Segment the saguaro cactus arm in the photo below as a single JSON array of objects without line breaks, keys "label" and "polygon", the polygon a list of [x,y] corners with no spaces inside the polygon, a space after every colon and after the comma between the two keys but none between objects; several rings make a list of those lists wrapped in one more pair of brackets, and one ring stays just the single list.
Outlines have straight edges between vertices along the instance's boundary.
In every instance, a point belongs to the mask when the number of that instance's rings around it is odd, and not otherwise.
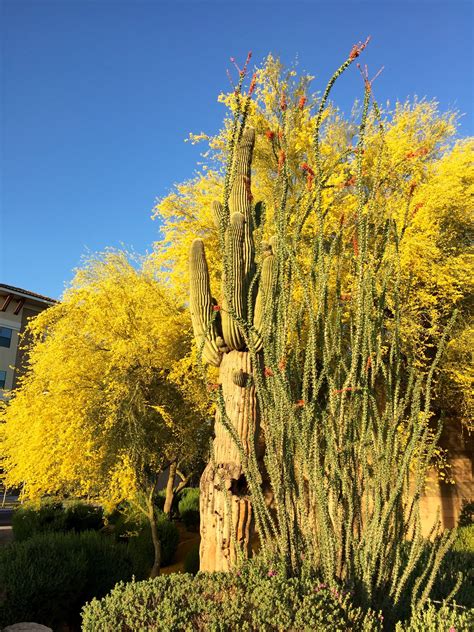
[{"label": "saguaro cactus arm", "polygon": [[213,302],[210,287],[209,273],[205,253],[204,244],[201,239],[195,239],[192,244],[190,254],[190,309],[194,334],[199,346],[203,345],[202,349],[203,357],[208,363],[214,366],[219,366],[222,356],[218,349],[217,340],[219,333],[217,329],[216,322],[212,320],[213,314]]},{"label": "saguaro cactus arm", "polygon": [[263,260],[258,291],[255,303],[254,318],[254,325],[259,335],[258,339],[255,342],[257,352],[263,348],[263,337],[265,334],[265,327],[266,319],[272,315],[273,307],[273,283],[275,267],[275,255],[272,246],[266,242],[262,242]]},{"label": "saguaro cactus arm", "polygon": [[[228,259],[227,273],[224,278],[225,283],[222,316],[222,323],[223,337],[229,349],[240,350],[245,348],[245,343],[239,326],[234,317],[245,318],[246,294],[244,280],[244,236],[246,225],[246,221],[242,213],[236,212],[232,214],[226,237],[226,255]],[[235,316],[228,311],[230,306]]]}]

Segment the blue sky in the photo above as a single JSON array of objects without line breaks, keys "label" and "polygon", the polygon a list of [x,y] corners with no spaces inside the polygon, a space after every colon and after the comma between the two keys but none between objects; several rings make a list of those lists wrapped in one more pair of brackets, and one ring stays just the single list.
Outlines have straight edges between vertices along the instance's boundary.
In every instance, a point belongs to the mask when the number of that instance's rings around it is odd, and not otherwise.
[{"label": "blue sky", "polygon": [[[84,253],[122,244],[144,254],[159,237],[159,225],[150,219],[155,199],[166,194],[174,183],[192,177],[200,149],[183,142],[189,132],[217,132],[225,111],[215,97],[229,86],[225,72],[231,55],[241,59],[252,49],[254,63],[260,63],[270,51],[289,64],[298,56],[300,68],[317,76],[313,88],[320,89],[354,43],[371,34],[372,40],[363,60],[374,70],[386,66],[375,86],[378,101],[394,101],[415,95],[438,99],[442,110],[454,107],[464,113],[459,135],[473,135],[473,2],[420,0],[389,2],[281,1],[227,2],[114,0],[1,0],[1,166],[0,281],[58,298]],[[333,92],[336,102],[347,111],[362,87],[354,66]]]}]

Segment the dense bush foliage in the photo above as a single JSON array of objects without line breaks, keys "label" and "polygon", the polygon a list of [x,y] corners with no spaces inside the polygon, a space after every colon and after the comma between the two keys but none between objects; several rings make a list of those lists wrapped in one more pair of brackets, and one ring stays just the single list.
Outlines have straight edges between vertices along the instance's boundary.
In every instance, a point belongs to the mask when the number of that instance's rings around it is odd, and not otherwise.
[{"label": "dense bush foliage", "polygon": [[63,621],[70,621],[77,617],[81,607],[87,600],[105,595],[120,580],[129,581],[133,573],[133,565],[128,548],[100,534],[90,531],[79,534],[73,533],[43,533],[19,542],[15,542],[0,549],[0,584],[2,588],[0,612],[0,625],[6,625],[21,621],[34,621],[54,627]]},{"label": "dense bush foliage", "polygon": [[181,491],[178,507],[180,518],[188,529],[195,528],[199,525],[200,520],[199,505],[199,488],[186,488]]},{"label": "dense bush foliage", "polygon": [[64,504],[58,501],[43,502],[40,507],[33,505],[25,505],[20,507],[14,512],[12,522],[13,530],[16,541],[22,541],[40,533],[49,532],[63,532],[72,531],[79,532],[91,530],[100,530],[103,526],[103,512],[102,508],[85,503],[77,502]]},{"label": "dense bush foliage", "polygon": [[459,519],[459,526],[462,527],[468,526],[474,524],[474,502],[464,502],[462,508],[461,513]]},{"label": "dense bush foliage", "polygon": [[460,581],[459,586],[456,591],[454,597],[457,603],[463,607],[474,608],[474,525],[459,528],[457,536],[452,548],[446,555],[443,561],[431,593],[432,599],[441,601],[446,598],[449,594]]},{"label": "dense bush foliage", "polygon": [[[114,536],[118,542],[127,542],[134,562],[134,575],[138,578],[148,578],[154,558],[154,550],[149,523],[141,512],[139,512],[127,503],[122,503],[107,519]],[[166,566],[172,562],[179,542],[179,532],[175,524],[168,519],[166,515],[156,508],[157,526],[161,544],[161,565]]]},{"label": "dense bush foliage", "polygon": [[415,609],[409,621],[404,624],[399,622],[396,627],[396,632],[438,632],[442,630],[448,632],[468,632],[473,629],[474,623],[474,612],[457,606],[455,603],[449,606],[443,605],[436,609],[435,604],[428,602],[427,606],[421,609]]},{"label": "dense bush foliage", "polygon": [[[143,524],[136,535],[131,535],[128,539],[128,544],[131,555],[134,561],[134,572],[137,577],[148,577],[154,558],[154,551],[150,528],[148,524]],[[167,519],[165,516],[161,516],[158,521],[157,525],[161,546],[161,566],[165,566],[171,564],[177,549],[179,538],[179,532],[175,524]]]},{"label": "dense bush foliage", "polygon": [[382,613],[364,612],[352,604],[349,592],[335,587],[331,588],[306,574],[299,578],[285,579],[281,573],[273,569],[264,569],[254,561],[241,570],[231,574],[225,573],[199,574],[195,576],[174,574],[143,582],[121,583],[102,601],[94,600],[83,609],[83,632],[133,632],[137,630],[189,632],[213,630],[223,632],[236,630],[251,631],[331,631],[362,630],[366,632],[385,629],[400,632],[437,632],[444,630],[469,631],[474,623],[474,611],[455,605],[437,607],[430,601],[424,609],[415,611],[407,622],[389,623]]},{"label": "dense bush foliage", "polygon": [[199,544],[196,544],[190,549],[185,558],[184,563],[184,569],[185,573],[189,573],[195,575],[199,570],[200,565],[199,548]]},{"label": "dense bush foliage", "polygon": [[318,630],[329,629],[333,631],[352,629],[380,630],[379,619],[374,615],[364,618],[361,612],[351,607],[347,595],[342,595],[322,585],[296,578],[285,580],[277,574],[267,571],[264,575],[253,572],[239,575],[223,573],[199,574],[194,578],[190,575],[168,575],[144,582],[120,584],[102,601],[94,600],[83,609],[83,632],[134,632],[138,630],[174,631],[215,630]]}]

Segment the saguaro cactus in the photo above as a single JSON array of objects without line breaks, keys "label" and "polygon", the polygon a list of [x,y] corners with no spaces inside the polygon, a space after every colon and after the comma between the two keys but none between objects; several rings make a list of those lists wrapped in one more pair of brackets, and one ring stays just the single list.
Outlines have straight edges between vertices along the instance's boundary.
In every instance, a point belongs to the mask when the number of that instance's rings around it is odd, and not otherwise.
[{"label": "saguaro cactus", "polygon": [[[197,239],[192,243],[190,258],[190,305],[194,333],[204,360],[214,366],[219,366],[219,386],[225,409],[226,422],[231,424],[235,432],[234,437],[224,425],[221,410],[217,411],[213,455],[201,478],[201,570],[227,570],[235,559],[236,546],[247,552],[251,550],[254,531],[254,517],[242,465],[242,457],[255,452],[259,431],[259,410],[256,398],[253,373],[261,368],[254,365],[261,345],[261,333],[271,303],[273,255],[270,244],[263,245],[264,262],[262,266],[259,287],[257,283],[253,232],[261,212],[261,206],[253,207],[251,192],[251,162],[256,132],[246,127],[236,149],[232,183],[227,208],[216,201],[213,206],[214,216],[222,236],[223,280],[219,304],[211,295],[208,269],[202,239]],[[253,346],[253,363],[248,347]]]}]

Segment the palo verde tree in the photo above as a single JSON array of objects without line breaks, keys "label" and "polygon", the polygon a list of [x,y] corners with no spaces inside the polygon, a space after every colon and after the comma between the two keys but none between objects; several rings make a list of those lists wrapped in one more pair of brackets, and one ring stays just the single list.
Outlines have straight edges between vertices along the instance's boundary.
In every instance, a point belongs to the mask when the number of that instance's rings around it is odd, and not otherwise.
[{"label": "palo verde tree", "polygon": [[[255,204],[251,180],[256,131],[251,124],[255,76],[246,95],[242,90],[247,63],[231,96],[233,117],[227,130],[226,166],[220,199],[211,205],[217,237],[206,256],[203,239],[194,239],[190,253],[190,307],[197,344],[204,362],[219,369],[218,382],[211,386],[218,410],[212,456],[201,480],[201,569],[227,569],[254,548],[287,575],[299,574],[303,563],[319,573],[328,584],[352,584],[363,603],[388,608],[394,618],[399,617],[403,592],[409,588],[412,606],[424,604],[452,535],[439,535],[439,524],[433,527],[436,545],[422,538],[419,500],[441,430],[439,420],[432,421],[432,386],[449,327],[444,329],[431,359],[421,341],[417,353],[423,368],[403,348],[403,249],[413,211],[414,186],[406,193],[405,178],[386,180],[389,147],[380,109],[372,95],[372,83],[364,73],[365,90],[358,126],[351,132],[356,144],[340,151],[338,136],[348,129],[329,124],[328,99],[335,81],[353,63],[366,45],[355,45],[315,104],[314,116],[305,115],[312,138],[303,163],[293,134],[295,120],[305,111],[307,96],[297,93],[292,101],[284,90],[279,96],[277,126],[265,133],[275,157],[267,175],[272,196]],[[211,290],[219,279],[221,286],[215,299]],[[393,198],[406,204],[391,207]],[[426,153],[415,150],[413,159]]]},{"label": "palo verde tree", "polygon": [[185,481],[194,461],[207,450],[209,431],[205,410],[199,400],[199,384],[188,377],[183,381],[189,362],[185,357],[190,348],[190,322],[186,312],[178,306],[171,293],[158,284],[153,275],[134,265],[125,253],[112,251],[89,258],[76,275],[62,301],[30,322],[29,331],[31,339],[28,370],[3,413],[2,462],[6,486],[21,487],[23,499],[37,499],[46,494],[87,497],[112,508],[123,500],[129,501],[149,519],[155,548],[155,561],[152,574],[158,573],[160,564],[160,542],[157,534],[154,498],[160,473],[170,466],[171,476],[182,469]]},{"label": "palo verde tree", "polygon": [[[458,116],[456,112],[441,113],[435,101],[414,100],[379,109],[384,128],[384,151],[378,163],[378,177],[385,191],[384,203],[378,209],[382,217],[394,219],[403,235],[400,245],[400,299],[404,306],[400,321],[403,352],[425,373],[435,355],[445,328],[454,309],[459,313],[446,351],[440,360],[438,376],[433,385],[434,407],[449,418],[445,422],[457,428],[459,423],[469,430],[472,418],[472,373],[469,349],[473,334],[471,310],[472,283],[466,271],[472,268],[472,229],[470,220],[474,183],[473,138],[456,139]],[[284,154],[287,172],[291,175],[288,191],[289,208],[298,208],[297,202],[308,197],[308,186],[314,179],[315,131],[320,95],[312,92],[312,77],[284,67],[270,55],[262,66],[256,69],[252,99],[247,105],[247,123],[256,130],[252,161],[252,190],[255,200],[265,200],[266,219],[255,238],[268,241],[274,232],[273,222],[279,201],[278,182],[278,164]],[[222,273],[218,227],[214,220],[213,202],[221,199],[234,114],[240,102],[232,92],[220,94],[219,101],[229,108],[222,130],[215,136],[191,133],[190,142],[208,143],[198,174],[192,179],[180,184],[156,205],[155,210],[164,238],[155,248],[155,269],[163,271],[163,278],[183,301],[187,299],[184,279],[189,278],[188,253],[194,237],[205,238],[208,266],[212,288],[220,287]],[[327,224],[335,232],[343,216],[347,231],[354,233],[358,194],[355,177],[359,104],[347,116],[328,100],[322,114],[319,143],[324,174],[322,197]],[[367,115],[363,160],[364,184],[372,182],[375,159],[379,154],[380,136],[377,118],[372,110]],[[301,251],[308,260],[317,228],[315,214],[309,214],[301,238]],[[286,103],[283,147],[282,100]],[[296,220],[289,214],[290,226]]]}]

